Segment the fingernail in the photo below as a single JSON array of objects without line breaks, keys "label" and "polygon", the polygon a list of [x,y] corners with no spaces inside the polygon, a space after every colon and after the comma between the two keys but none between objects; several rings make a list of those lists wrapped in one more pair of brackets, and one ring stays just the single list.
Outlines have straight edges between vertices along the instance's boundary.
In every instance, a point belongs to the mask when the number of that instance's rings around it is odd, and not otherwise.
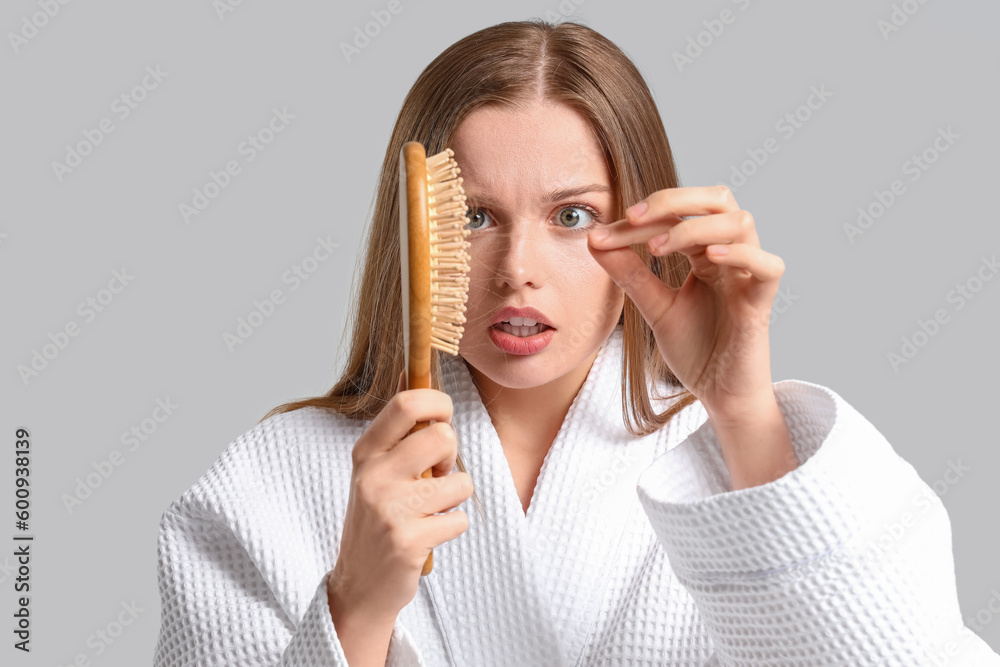
[{"label": "fingernail", "polygon": [[647,201],[641,201],[626,210],[626,215],[631,218],[636,219],[640,218],[647,209]]},{"label": "fingernail", "polygon": [[590,237],[592,241],[598,242],[602,241],[608,238],[610,234],[609,230],[605,228],[601,228],[591,232]]}]

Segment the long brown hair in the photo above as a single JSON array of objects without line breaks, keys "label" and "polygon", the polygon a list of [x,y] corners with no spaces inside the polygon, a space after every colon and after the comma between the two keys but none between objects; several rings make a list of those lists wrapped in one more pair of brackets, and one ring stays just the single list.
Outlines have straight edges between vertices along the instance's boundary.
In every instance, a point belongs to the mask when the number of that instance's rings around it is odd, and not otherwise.
[{"label": "long brown hair", "polygon": [[[447,48],[423,70],[402,104],[382,165],[360,285],[347,326],[352,329],[347,364],[340,379],[326,395],[278,405],[263,418],[309,406],[332,409],[354,419],[372,420],[394,394],[404,366],[401,295],[401,277],[398,211],[399,150],[406,141],[421,141],[430,156],[445,149],[463,118],[481,106],[517,107],[541,98],[570,105],[589,122],[602,146],[620,207],[613,219],[621,219],[624,209],[656,191],[678,186],[675,164],[658,110],[641,73],[619,47],[591,28],[571,22],[554,24],[539,20],[500,23],[468,35]],[[623,328],[622,396],[625,426],[633,435],[642,436],[656,431],[697,398],[683,389],[659,353],[650,328],[627,295],[620,321]],[[687,258],[677,252],[659,259],[650,255],[644,243],[633,247],[658,279],[675,288],[680,287],[691,269]],[[653,399],[676,398],[664,413],[655,413],[648,389],[662,382],[682,389],[677,393]],[[433,385],[439,388],[440,362],[435,352],[432,371]],[[460,455],[457,466],[466,471]]]}]

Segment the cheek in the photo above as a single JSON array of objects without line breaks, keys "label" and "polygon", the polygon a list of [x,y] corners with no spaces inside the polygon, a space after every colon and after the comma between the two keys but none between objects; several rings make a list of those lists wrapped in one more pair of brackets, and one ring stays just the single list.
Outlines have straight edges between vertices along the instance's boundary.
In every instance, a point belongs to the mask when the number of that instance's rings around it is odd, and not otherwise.
[{"label": "cheek", "polygon": [[607,278],[607,274],[593,257],[588,249],[586,237],[584,236],[575,242],[567,242],[552,250],[551,259],[551,264],[555,270],[555,275],[565,275],[570,272],[580,277],[584,277],[589,281],[596,279]]},{"label": "cheek", "polygon": [[468,250],[470,271],[470,281],[474,283],[477,282],[481,283],[489,278],[493,277],[496,270],[496,263],[498,259],[496,249],[482,239],[475,239],[471,242]]},{"label": "cheek", "polygon": [[587,294],[591,304],[596,308],[602,308],[609,311],[619,309],[623,303],[624,291],[618,287],[606,272],[602,270],[590,277],[591,282]]},{"label": "cheek", "polygon": [[614,282],[608,274],[596,261],[587,249],[585,243],[580,246],[564,253],[554,268],[553,279],[568,304],[585,304],[592,309],[613,309],[622,298],[624,293]]}]

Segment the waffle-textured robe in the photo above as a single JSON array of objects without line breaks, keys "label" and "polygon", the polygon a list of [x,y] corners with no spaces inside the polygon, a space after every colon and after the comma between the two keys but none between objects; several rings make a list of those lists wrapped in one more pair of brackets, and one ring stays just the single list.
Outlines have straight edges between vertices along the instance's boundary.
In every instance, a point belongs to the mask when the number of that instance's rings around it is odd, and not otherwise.
[{"label": "waffle-textured robe", "polygon": [[[773,384],[799,463],[798,468],[767,484],[735,491],[702,404],[694,403],[659,431],[639,439],[629,434],[622,421],[620,326],[604,343],[544,462],[525,516],[499,439],[463,359],[443,355],[443,388],[454,400],[453,424],[463,458],[487,512],[484,522],[471,499],[460,505],[471,521],[467,532],[435,549],[433,572],[421,579],[416,596],[398,615],[389,646],[388,665],[525,666],[660,665],[700,667],[712,665],[903,665],[996,666],[1000,657],[963,623],[957,599],[949,517],[940,499],[873,426],[830,388],[791,379]],[[326,575],[336,561],[349,491],[352,448],[368,424],[328,410],[307,408],[269,418],[235,440],[200,480],[165,511],[160,525],[158,574],[161,599],[161,628],[154,656],[156,667],[191,665],[347,665],[328,607]]]}]

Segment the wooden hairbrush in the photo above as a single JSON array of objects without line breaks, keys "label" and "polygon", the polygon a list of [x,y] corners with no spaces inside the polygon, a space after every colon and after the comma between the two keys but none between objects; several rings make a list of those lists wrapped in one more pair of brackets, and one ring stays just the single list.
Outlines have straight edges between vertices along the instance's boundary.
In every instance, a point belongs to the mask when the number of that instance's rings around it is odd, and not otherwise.
[{"label": "wooden hairbrush", "polygon": [[[405,379],[406,389],[431,388],[431,348],[457,356],[459,342],[463,333],[469,282],[469,243],[466,239],[471,232],[466,228],[468,210],[459,169],[449,148],[428,158],[422,143],[412,141],[404,144],[400,150],[399,181],[400,242]],[[433,566],[433,550],[425,562],[421,575],[429,575]],[[430,425],[430,421],[414,424],[411,434]],[[430,467],[420,475],[425,479],[433,474]]]}]

